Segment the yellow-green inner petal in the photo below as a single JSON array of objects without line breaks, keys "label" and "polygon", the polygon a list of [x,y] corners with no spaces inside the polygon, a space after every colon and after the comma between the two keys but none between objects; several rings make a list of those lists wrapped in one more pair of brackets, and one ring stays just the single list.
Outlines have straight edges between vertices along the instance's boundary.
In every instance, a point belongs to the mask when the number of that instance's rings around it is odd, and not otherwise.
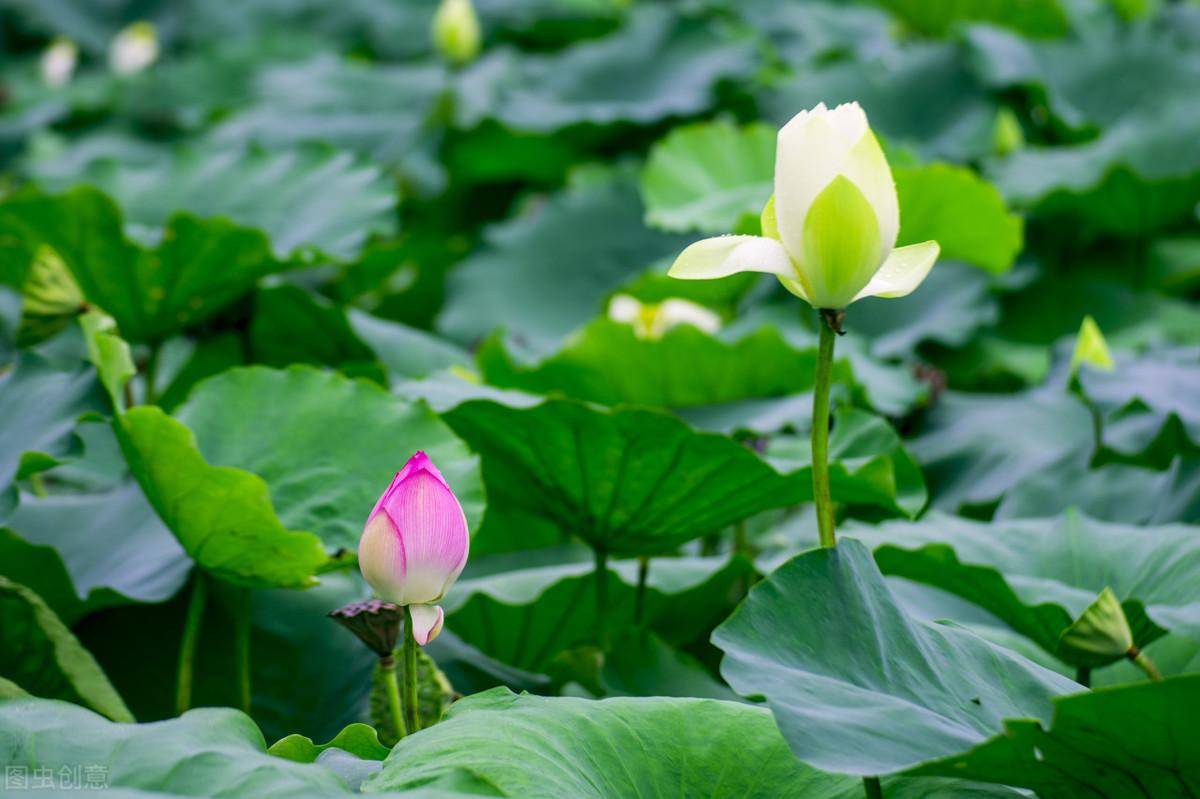
[{"label": "yellow-green inner petal", "polygon": [[804,226],[800,269],[811,289],[809,300],[818,307],[843,309],[869,281],[880,265],[882,244],[878,221],[870,204],[860,189],[847,177],[839,175],[820,194],[809,209]]}]

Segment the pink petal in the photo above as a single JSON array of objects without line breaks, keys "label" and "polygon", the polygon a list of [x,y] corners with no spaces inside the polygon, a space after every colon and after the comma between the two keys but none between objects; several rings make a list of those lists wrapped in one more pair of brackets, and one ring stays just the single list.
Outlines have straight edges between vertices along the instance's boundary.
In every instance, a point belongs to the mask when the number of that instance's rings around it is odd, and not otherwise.
[{"label": "pink petal", "polygon": [[[400,540],[399,585],[388,583],[386,587],[394,593],[385,599],[407,605],[434,602],[440,599],[453,584],[465,565],[469,548],[469,535],[463,510],[442,475],[423,452],[417,452],[397,475],[374,509],[367,526],[369,531],[378,519],[386,519]],[[368,547],[368,554],[391,557],[386,565],[373,569],[380,580],[380,569],[396,570],[397,557],[390,547],[378,546],[378,551]],[[369,567],[359,562],[365,576]]]},{"label": "pink petal", "polygon": [[411,615],[413,627],[412,631],[414,638],[419,645],[424,646],[437,637],[442,629],[444,621],[444,610],[439,606],[420,604],[410,605],[408,609]]},{"label": "pink petal", "polygon": [[381,598],[402,605],[407,571],[407,560],[404,542],[387,514],[383,513],[373,517],[368,523],[359,542],[358,557],[360,570],[367,581]]}]

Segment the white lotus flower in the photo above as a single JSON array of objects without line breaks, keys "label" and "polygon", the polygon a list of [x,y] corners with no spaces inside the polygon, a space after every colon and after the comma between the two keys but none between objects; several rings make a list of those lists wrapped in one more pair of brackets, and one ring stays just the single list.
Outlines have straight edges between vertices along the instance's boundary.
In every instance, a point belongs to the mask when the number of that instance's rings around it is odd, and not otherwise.
[{"label": "white lotus flower", "polygon": [[848,103],[829,111],[824,104],[798,114],[779,131],[775,166],[774,193],[762,214],[762,236],[731,235],[702,240],[686,248],[669,270],[671,276],[684,279],[713,279],[745,271],[772,273],[792,293],[819,309],[839,310],[864,296],[899,297],[911,293],[928,274],[940,250],[934,240],[895,249],[899,225],[899,210],[895,186],[888,163],[858,103]]},{"label": "white lotus flower", "polygon": [[117,34],[111,42],[109,52],[109,66],[115,73],[122,75],[131,75],[141,71],[157,60],[159,53],[159,45],[155,28],[150,22],[140,21],[129,25]]},{"label": "white lotus flower", "polygon": [[643,303],[629,295],[620,294],[614,296],[610,302],[608,312],[609,319],[632,325],[637,336],[644,339],[659,339],[670,329],[681,324],[688,324],[708,333],[714,333],[720,329],[721,322],[718,314],[698,304],[678,298],[671,298],[659,303]]},{"label": "white lotus flower", "polygon": [[40,59],[40,70],[43,81],[51,87],[61,87],[70,81],[75,71],[78,61],[78,48],[71,40],[64,38],[56,38],[43,53]]}]

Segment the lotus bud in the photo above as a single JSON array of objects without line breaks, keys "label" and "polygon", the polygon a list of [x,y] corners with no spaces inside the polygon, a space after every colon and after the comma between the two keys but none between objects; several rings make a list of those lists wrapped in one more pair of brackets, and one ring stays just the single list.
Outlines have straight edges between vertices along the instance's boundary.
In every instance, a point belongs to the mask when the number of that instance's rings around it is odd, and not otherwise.
[{"label": "lotus bud", "polygon": [[468,63],[478,55],[481,45],[481,35],[479,21],[471,0],[443,0],[434,16],[432,26],[432,37],[435,48],[447,61],[457,65]]},{"label": "lotus bud", "polygon": [[1081,366],[1085,364],[1098,370],[1112,372],[1116,367],[1105,338],[1096,322],[1091,316],[1087,314],[1084,318],[1077,336],[1070,364],[1069,371],[1072,376],[1077,374]]},{"label": "lotus bud", "polygon": [[720,329],[721,319],[716,313],[698,304],[682,299],[672,298],[660,303],[643,303],[629,295],[620,294],[614,296],[609,304],[608,317],[615,321],[631,325],[639,339],[659,339],[670,329],[682,324],[688,324],[708,333],[714,333]]},{"label": "lotus bud", "polygon": [[898,197],[889,165],[860,105],[851,102],[830,110],[823,104],[798,114],[778,132],[773,195],[762,212],[762,236],[733,235],[707,239],[690,245],[675,261],[668,275],[683,279],[714,279],[740,272],[773,273],[787,290],[819,309],[836,311],[865,296],[898,297],[911,293],[924,279],[940,252],[936,241],[895,248],[899,227]]},{"label": "lotus bud", "polygon": [[423,646],[435,638],[442,628],[444,613],[436,604],[456,581],[466,563],[469,546],[469,535],[465,516],[461,506],[440,472],[423,452],[418,451],[409,460],[377,502],[368,519],[358,549],[359,565],[363,576],[382,599],[400,606],[408,606],[413,620],[413,637]]},{"label": "lotus bud", "polygon": [[40,60],[40,70],[43,81],[50,87],[60,87],[67,84],[71,79],[75,71],[78,61],[78,49],[72,40],[60,37],[54,40],[51,44],[43,53]]},{"label": "lotus bud", "polygon": [[1064,630],[1060,637],[1060,649],[1082,656],[1086,660],[1097,659],[1100,663],[1113,661],[1128,655],[1134,644],[1133,635],[1125,613],[1119,600],[1110,588],[1105,588],[1096,599],[1071,626]]},{"label": "lotus bud", "polygon": [[159,45],[155,27],[150,22],[140,21],[129,25],[117,34],[112,41],[109,52],[109,66],[115,73],[122,75],[131,75],[143,70],[155,61],[159,54]]}]

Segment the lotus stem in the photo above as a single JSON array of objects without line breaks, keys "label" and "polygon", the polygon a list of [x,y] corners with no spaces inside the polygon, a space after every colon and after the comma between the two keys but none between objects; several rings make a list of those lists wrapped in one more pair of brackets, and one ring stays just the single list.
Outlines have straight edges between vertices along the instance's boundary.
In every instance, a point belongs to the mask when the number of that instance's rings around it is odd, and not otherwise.
[{"label": "lotus stem", "polygon": [[1091,667],[1081,666],[1076,669],[1075,681],[1085,687],[1090,687],[1091,683]]},{"label": "lotus stem", "polygon": [[1136,665],[1153,681],[1157,682],[1162,680],[1161,674],[1151,659],[1147,656],[1145,652],[1134,646],[1127,651],[1127,657]]},{"label": "lotus stem", "polygon": [[635,623],[641,624],[644,618],[646,585],[648,574],[650,561],[650,557],[643,555],[638,558],[639,565],[635,598],[634,619]]},{"label": "lotus stem", "polygon": [[404,703],[405,722],[404,727],[399,729],[407,729],[407,733],[414,733],[420,730],[420,720],[418,702],[417,677],[417,643],[413,633],[413,623],[410,607],[404,606],[405,623],[403,647],[404,667]]},{"label": "lotus stem", "polygon": [[594,549],[595,561],[594,575],[596,582],[597,623],[597,636],[599,645],[603,648],[607,646],[608,582],[607,551],[602,548]]},{"label": "lotus stem", "polygon": [[207,600],[207,578],[204,572],[197,567],[194,573],[192,590],[187,609],[180,651],[177,674],[176,712],[181,715],[191,707],[192,687],[195,655]]},{"label": "lotus stem", "polygon": [[396,673],[397,663],[394,655],[389,654],[380,657],[380,665],[392,720],[398,738],[403,738],[407,736],[408,732],[402,707],[399,685]]},{"label": "lotus stem", "polygon": [[836,546],[833,504],[831,495],[828,460],[828,449],[831,383],[836,327],[840,327],[840,316],[838,312],[822,310],[821,315],[825,323],[819,325],[819,348],[814,388],[812,432],[812,457],[813,491],[817,517],[820,543],[822,547],[830,548]]},{"label": "lotus stem", "polygon": [[234,642],[236,669],[240,708],[248,715],[251,710],[251,656],[250,649],[252,618],[252,600],[249,588],[236,588],[234,623]]},{"label": "lotus stem", "polygon": [[863,781],[865,796],[869,799],[883,799],[884,795],[879,778],[875,777],[864,777]]}]

